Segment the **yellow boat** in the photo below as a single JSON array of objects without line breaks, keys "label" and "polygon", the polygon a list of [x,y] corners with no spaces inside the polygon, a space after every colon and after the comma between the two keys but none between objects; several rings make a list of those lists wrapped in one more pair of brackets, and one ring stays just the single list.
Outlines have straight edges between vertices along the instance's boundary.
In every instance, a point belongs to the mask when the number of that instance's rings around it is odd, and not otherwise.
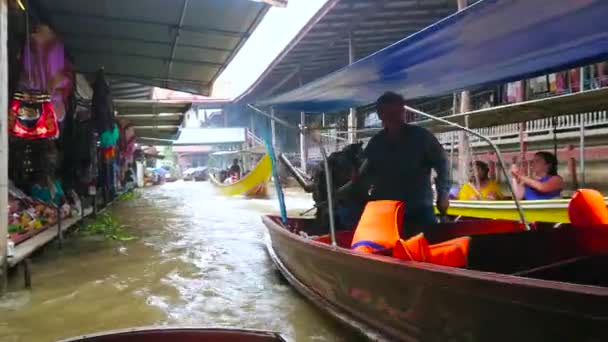
[{"label": "yellow boat", "polygon": [[[520,218],[514,202],[510,200],[502,201],[469,201],[451,200],[448,215],[456,217],[464,217],[494,219],[519,220]],[[571,199],[557,199],[553,200],[540,200],[520,201],[525,216],[527,221],[534,222],[570,223],[568,215],[568,206]]]},{"label": "yellow boat", "polygon": [[[223,184],[217,177],[216,173],[212,167],[209,173],[209,177],[210,181],[222,195],[230,196],[241,195],[249,197],[265,197],[268,193],[268,182],[271,176],[271,162],[269,154],[264,154],[254,168],[236,183],[228,184]],[[242,151],[240,152],[237,151],[233,152],[219,152],[212,155],[212,156],[228,156],[235,157],[235,156],[249,153]],[[220,169],[215,168],[216,171]]]}]

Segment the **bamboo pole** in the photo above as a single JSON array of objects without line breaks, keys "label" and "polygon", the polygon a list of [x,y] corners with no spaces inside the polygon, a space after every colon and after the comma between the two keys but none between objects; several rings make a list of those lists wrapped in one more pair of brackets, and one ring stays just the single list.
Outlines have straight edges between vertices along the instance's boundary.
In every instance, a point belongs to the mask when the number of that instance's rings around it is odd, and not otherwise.
[{"label": "bamboo pole", "polygon": [[8,131],[7,126],[8,104],[8,72],[7,39],[8,32],[7,25],[8,16],[7,13],[7,0],[0,0],[0,110],[2,114],[0,116],[0,212],[0,295],[6,290],[7,254],[8,218]]}]

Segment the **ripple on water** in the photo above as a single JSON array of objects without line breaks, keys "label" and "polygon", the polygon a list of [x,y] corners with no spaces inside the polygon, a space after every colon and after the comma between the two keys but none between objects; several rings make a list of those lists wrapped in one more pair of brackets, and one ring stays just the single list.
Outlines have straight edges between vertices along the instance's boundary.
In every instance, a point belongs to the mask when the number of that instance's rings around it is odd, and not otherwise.
[{"label": "ripple on water", "polygon": [[[34,291],[15,291],[0,302],[0,341],[46,341],[96,331],[154,324],[218,326],[276,330],[297,341],[353,341],[354,337],[295,293],[277,273],[267,256],[263,242],[264,228],[260,220],[260,213],[279,210],[275,200],[250,200],[215,196],[209,183],[177,182],[145,190],[140,198],[120,203],[111,211],[141,239],[122,244],[110,245],[101,241],[71,240],[66,252],[46,252],[46,257],[35,260]],[[312,203],[309,196],[287,194],[288,208],[308,209]]]}]

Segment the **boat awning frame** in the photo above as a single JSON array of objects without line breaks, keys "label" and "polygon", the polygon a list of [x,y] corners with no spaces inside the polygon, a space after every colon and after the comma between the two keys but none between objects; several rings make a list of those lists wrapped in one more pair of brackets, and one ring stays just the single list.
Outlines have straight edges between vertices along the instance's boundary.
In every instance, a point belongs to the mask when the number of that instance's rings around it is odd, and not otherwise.
[{"label": "boat awning frame", "polygon": [[108,76],[148,85],[205,95],[209,95],[214,82],[240,49],[265,15],[270,5],[260,2],[237,0],[207,1],[190,0],[168,1],[162,0],[112,1],[93,1],[55,0],[50,3],[40,0],[30,0],[33,11],[58,32],[74,62],[77,71],[88,75],[103,66]]}]

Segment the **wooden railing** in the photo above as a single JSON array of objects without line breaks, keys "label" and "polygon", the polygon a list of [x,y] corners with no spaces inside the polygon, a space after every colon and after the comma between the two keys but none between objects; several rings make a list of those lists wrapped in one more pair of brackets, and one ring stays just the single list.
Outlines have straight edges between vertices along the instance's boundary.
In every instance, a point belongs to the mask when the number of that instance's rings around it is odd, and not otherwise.
[{"label": "wooden railing", "polygon": [[[552,140],[554,130],[560,133],[578,131],[583,125],[588,135],[595,129],[602,128],[608,126],[608,111],[595,112],[562,116],[551,118],[547,118],[534,120],[526,122],[525,132],[528,137],[533,136],[535,141],[544,140]],[[514,139],[518,139],[520,132],[520,123],[515,123],[477,129],[475,130],[481,134],[490,138],[498,144],[504,144],[513,143]],[[450,147],[453,142],[457,149],[457,132],[438,133],[438,140],[446,147]],[[486,144],[477,137],[471,136],[470,139],[472,146],[482,146]]]}]

